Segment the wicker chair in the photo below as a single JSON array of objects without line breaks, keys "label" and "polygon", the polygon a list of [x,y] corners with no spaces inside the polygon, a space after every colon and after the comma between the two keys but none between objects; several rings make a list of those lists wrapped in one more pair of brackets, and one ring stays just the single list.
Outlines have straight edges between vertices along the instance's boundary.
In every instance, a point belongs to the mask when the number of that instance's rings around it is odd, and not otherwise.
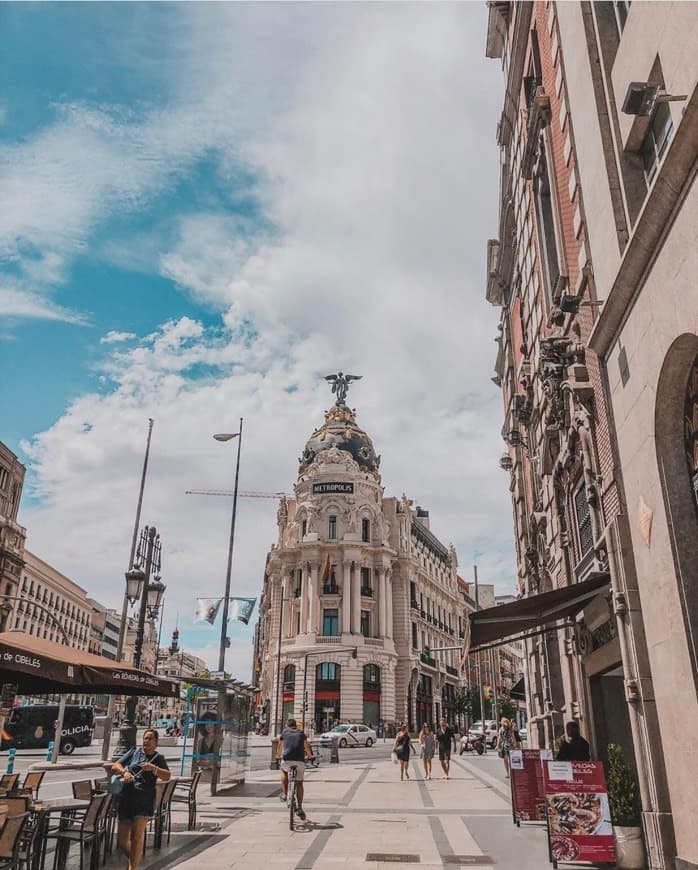
[{"label": "wicker chair", "polygon": [[191,779],[184,781],[180,779],[176,781],[175,788],[170,800],[170,804],[175,803],[186,803],[188,806],[188,830],[192,830],[195,828],[197,811],[196,794],[202,772],[198,770]]},{"label": "wicker chair", "polygon": [[18,815],[8,816],[0,830],[0,870],[15,870],[21,863],[20,851],[22,834],[29,819],[29,812]]}]

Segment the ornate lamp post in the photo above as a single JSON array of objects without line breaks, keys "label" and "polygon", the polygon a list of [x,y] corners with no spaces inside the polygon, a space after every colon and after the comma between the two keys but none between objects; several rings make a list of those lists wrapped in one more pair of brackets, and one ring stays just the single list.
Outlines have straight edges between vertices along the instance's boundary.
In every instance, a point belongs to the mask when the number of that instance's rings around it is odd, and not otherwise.
[{"label": "ornate lamp post", "polygon": [[[134,668],[140,668],[144,641],[146,616],[153,618],[159,613],[165,588],[160,579],[161,555],[161,543],[155,527],[146,527],[142,531],[134,566],[126,574],[126,596],[131,606],[139,601],[138,616],[133,662]],[[119,743],[115,752],[115,756],[121,756],[136,744],[136,715],[137,696],[130,696],[125,707],[124,721],[119,731]],[[154,570],[155,576],[151,583],[150,578]]]}]

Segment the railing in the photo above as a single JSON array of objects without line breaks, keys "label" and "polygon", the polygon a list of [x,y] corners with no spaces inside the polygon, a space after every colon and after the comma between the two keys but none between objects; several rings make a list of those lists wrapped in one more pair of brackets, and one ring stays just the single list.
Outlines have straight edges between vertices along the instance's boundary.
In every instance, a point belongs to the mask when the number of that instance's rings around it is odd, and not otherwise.
[{"label": "railing", "polygon": [[446,665],[446,672],[451,675],[456,676],[457,676],[458,672],[457,669],[449,665]]},{"label": "railing", "polygon": [[367,587],[363,587],[362,589],[361,587],[361,596],[364,597],[369,597],[369,598],[373,597],[373,591],[371,588]]},{"label": "railing", "polygon": [[366,637],[364,640],[367,645],[384,647],[384,642],[383,638]]},{"label": "railing", "polygon": [[339,589],[338,585],[334,584],[326,585],[322,586],[321,594],[326,595],[339,595]]},{"label": "railing", "polygon": [[334,636],[316,635],[316,643],[321,644],[339,644],[341,641],[341,636]]},{"label": "railing", "polygon": [[417,601],[412,600],[410,603],[410,605],[411,609],[418,610],[420,609]]},{"label": "railing", "polygon": [[421,663],[433,668],[437,668],[437,663],[435,659],[430,656],[425,655],[427,654],[422,654],[420,659]]},{"label": "railing", "polygon": [[296,598],[300,598],[301,596],[301,588],[296,588],[294,592],[294,597]]}]

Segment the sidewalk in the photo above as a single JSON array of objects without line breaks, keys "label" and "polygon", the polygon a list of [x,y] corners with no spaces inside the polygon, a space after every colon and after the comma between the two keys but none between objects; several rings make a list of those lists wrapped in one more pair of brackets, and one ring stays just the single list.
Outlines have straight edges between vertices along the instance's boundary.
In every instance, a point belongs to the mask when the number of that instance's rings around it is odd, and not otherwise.
[{"label": "sidewalk", "polygon": [[164,870],[171,867],[193,870],[205,862],[207,870],[258,870],[267,866],[284,870],[335,870],[339,868],[367,869],[415,865],[421,868],[476,867],[485,870],[539,870],[549,867],[544,829],[513,826],[507,787],[481,765],[458,757],[453,760],[449,782],[440,778],[440,768],[432,781],[423,781],[420,761],[412,762],[409,781],[400,782],[398,769],[380,752],[374,761],[352,764],[350,756],[340,765],[327,765],[307,773],[305,809],[309,818],[293,832],[289,831],[287,806],[278,800],[278,774],[273,770],[253,772],[245,785],[215,796],[202,795],[199,820],[208,833],[177,834],[170,848],[157,857],[149,851],[150,860],[142,865],[149,870]]}]

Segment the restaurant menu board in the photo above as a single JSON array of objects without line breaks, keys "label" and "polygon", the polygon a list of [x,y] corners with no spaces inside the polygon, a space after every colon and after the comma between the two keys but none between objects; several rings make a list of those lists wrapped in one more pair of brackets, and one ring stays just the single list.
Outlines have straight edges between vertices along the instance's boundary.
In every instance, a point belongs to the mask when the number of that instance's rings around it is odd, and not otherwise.
[{"label": "restaurant menu board", "polygon": [[543,764],[550,854],[554,866],[559,862],[615,863],[614,841],[603,765],[599,762],[566,762],[548,761]]},{"label": "restaurant menu board", "polygon": [[517,823],[521,821],[546,821],[546,809],[543,770],[543,763],[552,759],[552,751],[547,749],[510,750],[510,762],[512,793],[512,803],[514,818]]}]

